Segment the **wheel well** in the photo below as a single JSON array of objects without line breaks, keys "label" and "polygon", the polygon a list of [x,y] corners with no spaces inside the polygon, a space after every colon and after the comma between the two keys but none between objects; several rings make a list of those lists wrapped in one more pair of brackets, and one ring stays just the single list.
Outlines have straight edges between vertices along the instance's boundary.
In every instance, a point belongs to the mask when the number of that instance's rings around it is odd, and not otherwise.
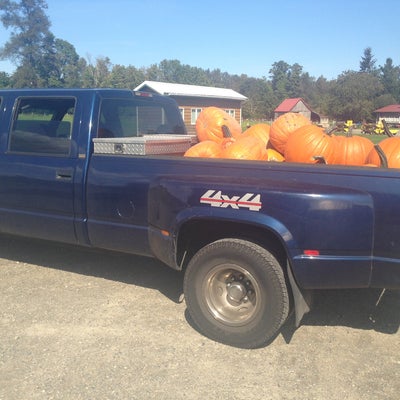
[{"label": "wheel well", "polygon": [[199,220],[192,220],[181,227],[178,237],[177,250],[178,261],[184,257],[183,267],[186,267],[187,263],[198,250],[208,244],[223,238],[236,238],[250,241],[259,245],[265,248],[273,254],[277,259],[281,266],[285,269],[287,255],[284,247],[281,241],[274,232],[266,228],[250,224],[227,221],[219,221],[203,219]]}]

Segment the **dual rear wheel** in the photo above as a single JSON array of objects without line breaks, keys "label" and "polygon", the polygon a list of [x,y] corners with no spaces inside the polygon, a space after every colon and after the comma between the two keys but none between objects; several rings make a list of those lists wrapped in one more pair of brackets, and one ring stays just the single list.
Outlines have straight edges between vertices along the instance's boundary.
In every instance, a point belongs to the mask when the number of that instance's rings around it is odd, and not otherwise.
[{"label": "dual rear wheel", "polygon": [[254,243],[239,239],[222,239],[205,246],[196,253],[190,262],[185,274],[184,285],[184,292],[189,314],[199,330],[209,338],[232,346],[244,348],[256,348],[264,345],[275,337],[288,315],[289,309],[289,298],[285,278],[282,267],[274,256],[264,248]]}]

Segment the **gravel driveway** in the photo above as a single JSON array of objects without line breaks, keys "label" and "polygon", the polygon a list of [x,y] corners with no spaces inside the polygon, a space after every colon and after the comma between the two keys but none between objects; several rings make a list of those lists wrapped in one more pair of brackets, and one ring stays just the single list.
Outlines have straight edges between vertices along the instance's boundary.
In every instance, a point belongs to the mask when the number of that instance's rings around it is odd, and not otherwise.
[{"label": "gravel driveway", "polygon": [[380,290],[321,291],[315,294],[314,308],[297,330],[293,330],[293,321],[289,320],[282,332],[268,347],[256,350],[246,350],[229,347],[206,339],[193,328],[185,311],[185,303],[179,303],[182,286],[182,275],[151,259],[89,250],[25,239],[0,237],[0,400],[71,399],[75,400],[189,399],[313,399],[398,400],[400,396],[400,291],[386,291],[380,299]]}]

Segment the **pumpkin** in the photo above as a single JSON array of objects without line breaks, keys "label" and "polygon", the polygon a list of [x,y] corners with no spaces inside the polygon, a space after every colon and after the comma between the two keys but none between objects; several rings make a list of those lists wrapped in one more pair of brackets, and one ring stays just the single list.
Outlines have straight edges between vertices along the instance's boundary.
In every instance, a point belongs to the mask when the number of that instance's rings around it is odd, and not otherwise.
[{"label": "pumpkin", "polygon": [[217,143],[213,141],[209,140],[205,141],[203,141],[196,144],[189,148],[184,154],[185,157],[196,157],[215,158],[219,157],[221,152],[221,146]]},{"label": "pumpkin", "polygon": [[264,160],[269,161],[281,162],[285,161],[285,159],[283,155],[274,149],[270,148],[266,148],[264,154]]},{"label": "pumpkin", "polygon": [[270,134],[270,125],[263,123],[258,123],[246,129],[243,133],[243,135],[247,136],[248,135],[257,137],[262,140],[265,144],[266,147],[267,145],[269,140]]},{"label": "pumpkin", "polygon": [[367,157],[374,145],[371,140],[363,136],[353,136],[349,130],[346,136],[335,136],[336,140],[336,155],[334,163],[344,165],[365,165]]},{"label": "pumpkin", "polygon": [[379,144],[374,146],[370,152],[367,157],[366,164],[373,164],[385,167],[385,162],[388,168],[400,168],[400,137],[391,136],[383,140]]},{"label": "pumpkin", "polygon": [[273,147],[282,154],[284,154],[285,150],[286,143],[288,139],[290,133],[294,131],[303,126],[311,125],[311,121],[306,117],[299,113],[289,112],[280,116],[271,124],[270,131],[270,141]]},{"label": "pumpkin", "polygon": [[253,136],[241,136],[229,145],[222,150],[220,157],[224,158],[233,159],[258,160],[263,160],[265,156],[265,151],[266,151],[264,143],[261,139]]},{"label": "pumpkin", "polygon": [[315,125],[306,125],[299,128],[290,134],[287,141],[284,155],[286,162],[293,162],[316,163],[318,160],[323,159],[324,163],[331,164],[335,161],[335,157],[336,141],[334,136],[329,135],[321,128]]},{"label": "pumpkin", "polygon": [[232,144],[235,143],[236,139],[232,137],[227,137],[226,139],[225,137],[220,145],[221,151],[225,150],[228,147]]},{"label": "pumpkin", "polygon": [[242,134],[242,130],[240,124],[231,116],[223,110],[217,107],[205,107],[200,113],[196,121],[196,131],[199,141],[210,140],[220,143],[224,140],[224,133],[221,126],[227,126],[233,138]]}]

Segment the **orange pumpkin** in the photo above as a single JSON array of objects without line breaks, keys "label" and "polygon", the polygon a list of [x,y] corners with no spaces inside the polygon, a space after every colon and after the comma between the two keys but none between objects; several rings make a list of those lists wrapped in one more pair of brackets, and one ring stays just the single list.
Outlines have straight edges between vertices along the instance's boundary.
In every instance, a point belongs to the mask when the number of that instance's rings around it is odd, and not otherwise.
[{"label": "orange pumpkin", "polygon": [[185,152],[184,156],[187,157],[196,157],[215,158],[219,157],[221,152],[221,146],[217,143],[213,141],[209,140],[205,141],[203,141],[196,144],[191,147]]},{"label": "orange pumpkin", "polygon": [[263,160],[265,155],[265,146],[262,140],[256,137],[252,136],[241,136],[224,149],[222,151],[220,156],[223,158],[234,159],[257,160]]},{"label": "orange pumpkin", "polygon": [[293,132],[302,126],[311,125],[311,121],[306,117],[299,113],[289,112],[280,116],[271,124],[270,131],[270,141],[273,147],[282,154],[284,154],[287,141],[290,133]]},{"label": "orange pumpkin", "polygon": [[329,135],[321,128],[315,125],[306,125],[299,128],[290,134],[287,141],[284,155],[287,162],[293,162],[316,163],[316,160],[323,159],[324,163],[331,164],[333,163],[335,159],[336,141],[334,136]]},{"label": "orange pumpkin", "polygon": [[235,143],[236,139],[232,137],[226,137],[228,138],[224,138],[221,144],[220,143],[221,151],[223,151],[224,150],[232,144]]},{"label": "orange pumpkin", "polygon": [[262,159],[266,161],[270,161],[281,162],[285,161],[285,159],[282,154],[277,151],[274,149],[270,148],[266,148],[264,152],[264,155]]},{"label": "orange pumpkin", "polygon": [[386,162],[388,168],[400,168],[400,137],[389,137],[383,140],[377,145],[374,146],[368,155],[366,162],[368,164],[373,164],[383,166]]},{"label": "orange pumpkin", "polygon": [[363,136],[353,136],[350,131],[346,136],[335,136],[336,140],[336,155],[334,163],[344,165],[365,165],[367,157],[374,145],[371,140]]},{"label": "orange pumpkin", "polygon": [[265,146],[267,145],[269,140],[270,134],[270,125],[263,123],[259,123],[250,127],[243,132],[243,135],[247,136],[248,135],[257,137],[262,140],[265,144]]},{"label": "orange pumpkin", "polygon": [[365,167],[378,167],[378,165],[372,164],[365,164],[361,166]]},{"label": "orange pumpkin", "polygon": [[240,124],[231,116],[223,110],[217,107],[207,107],[202,110],[196,121],[196,131],[199,141],[212,140],[218,143],[222,142],[224,138],[224,133],[221,126],[227,126],[233,138],[242,134],[242,130]]}]

